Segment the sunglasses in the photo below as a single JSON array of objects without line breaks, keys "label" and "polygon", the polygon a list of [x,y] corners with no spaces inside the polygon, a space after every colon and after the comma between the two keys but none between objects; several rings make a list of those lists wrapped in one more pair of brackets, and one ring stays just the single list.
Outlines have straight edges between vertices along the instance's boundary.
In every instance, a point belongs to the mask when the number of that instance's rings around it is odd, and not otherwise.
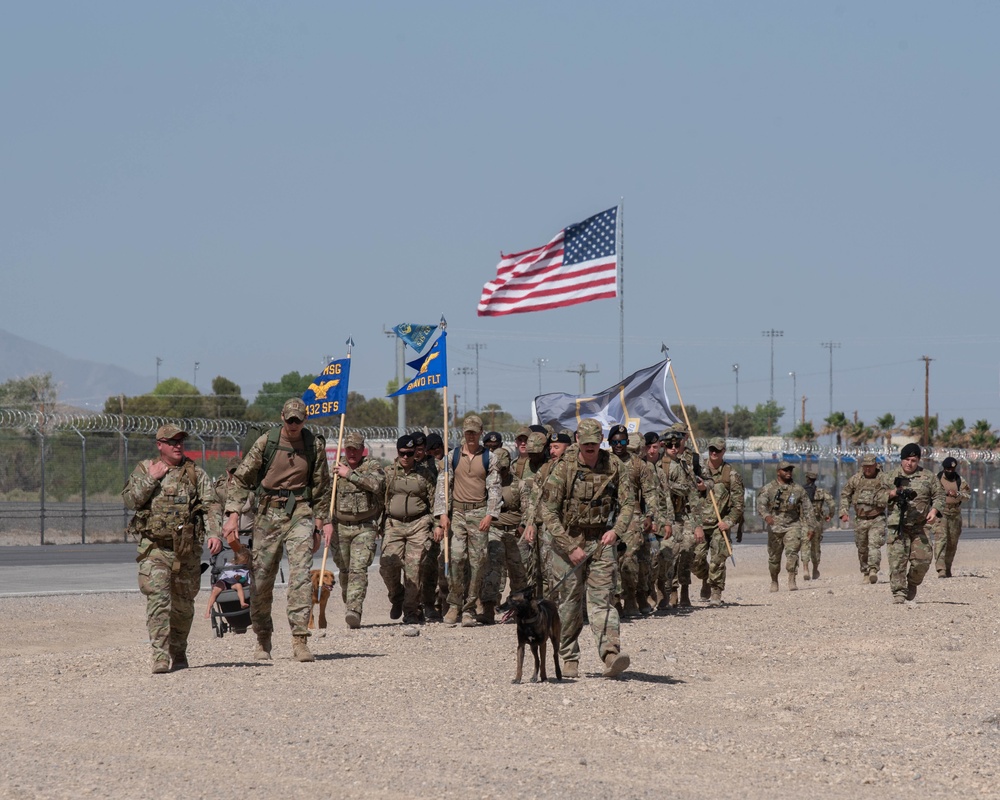
[{"label": "sunglasses", "polygon": [[415,451],[397,451],[399,457],[412,457],[415,455]]},{"label": "sunglasses", "polygon": [[613,446],[618,445],[627,445],[628,440],[619,438],[610,440],[610,444]]},{"label": "sunglasses", "polygon": [[302,424],[304,421],[296,417],[290,417],[285,419],[285,422],[289,424]]},{"label": "sunglasses", "polygon": [[184,438],[176,438],[174,439],[160,439],[156,441],[166,445],[178,447],[183,446]]}]

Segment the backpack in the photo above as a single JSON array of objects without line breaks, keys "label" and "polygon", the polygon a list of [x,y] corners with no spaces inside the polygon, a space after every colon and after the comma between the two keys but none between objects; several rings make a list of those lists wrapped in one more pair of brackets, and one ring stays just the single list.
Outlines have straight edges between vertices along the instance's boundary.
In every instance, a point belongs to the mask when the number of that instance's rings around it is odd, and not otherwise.
[{"label": "backpack", "polygon": [[[290,452],[291,448],[279,446],[281,427],[273,427],[263,432],[257,432],[253,439],[248,438],[255,428],[259,431],[260,426],[250,425],[248,429],[244,444],[249,441],[249,447],[244,451],[244,456],[249,448],[263,435],[267,435],[267,441],[264,448],[260,470],[258,474],[261,480],[265,476],[278,450]],[[303,444],[308,467],[308,473],[311,481],[316,461],[316,435],[306,428],[302,429]]]},{"label": "backpack", "polygon": [[[461,445],[455,448],[452,455],[451,471],[454,473],[459,463],[461,456]],[[484,470],[487,474],[489,473],[490,457],[490,449],[483,447],[482,459]]]}]

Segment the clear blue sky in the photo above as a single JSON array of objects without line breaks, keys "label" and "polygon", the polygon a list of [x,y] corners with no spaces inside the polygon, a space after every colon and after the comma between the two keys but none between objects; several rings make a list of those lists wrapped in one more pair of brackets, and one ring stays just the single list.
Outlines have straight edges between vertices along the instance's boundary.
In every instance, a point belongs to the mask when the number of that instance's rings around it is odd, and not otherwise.
[{"label": "clear blue sky", "polygon": [[[590,392],[618,379],[618,301],[496,319],[475,316],[481,286],[492,277],[500,253],[541,245],[559,230],[624,199],[626,373],[656,361],[667,342],[688,405],[730,408],[736,399],[733,363],[739,363],[739,401],[752,407],[770,396],[770,342],[761,331],[782,330],[774,345],[774,398],[789,407],[793,380],[816,424],[829,412],[829,352],[819,343],[834,340],[834,408],[870,421],[888,411],[901,420],[923,413],[924,355],[931,356],[931,413],[1000,424],[1000,332],[990,305],[997,293],[998,146],[1000,5],[992,2],[906,2],[221,3],[19,3],[7,7],[0,30],[0,255],[4,285],[0,327],[69,354],[153,375],[156,355],[164,359],[161,375],[191,379],[198,360],[200,389],[219,373],[243,385],[245,396],[287,371],[314,372],[354,336],[353,390],[379,396],[394,373],[393,346],[382,326],[449,319],[450,367],[473,366],[480,342],[480,397],[525,418],[540,379],[533,359],[546,358],[543,391],[576,391],[578,364],[601,371],[586,378]],[[453,376],[450,390],[475,404],[475,376]]]}]

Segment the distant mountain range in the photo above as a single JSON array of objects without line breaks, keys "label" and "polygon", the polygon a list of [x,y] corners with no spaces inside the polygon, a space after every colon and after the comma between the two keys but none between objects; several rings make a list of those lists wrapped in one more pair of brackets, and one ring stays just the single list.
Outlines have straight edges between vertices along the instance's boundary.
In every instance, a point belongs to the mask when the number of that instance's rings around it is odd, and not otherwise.
[{"label": "distant mountain range", "polygon": [[0,382],[36,374],[51,373],[56,384],[60,403],[90,411],[101,411],[105,400],[110,396],[122,393],[130,397],[150,392],[155,382],[154,377],[145,377],[116,366],[71,358],[53,349],[22,338],[0,328]]}]

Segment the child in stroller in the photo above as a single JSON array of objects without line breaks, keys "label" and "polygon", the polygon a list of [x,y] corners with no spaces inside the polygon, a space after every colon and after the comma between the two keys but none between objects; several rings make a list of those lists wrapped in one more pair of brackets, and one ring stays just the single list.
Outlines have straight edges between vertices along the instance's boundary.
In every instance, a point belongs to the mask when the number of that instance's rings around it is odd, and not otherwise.
[{"label": "child in stroller", "polygon": [[227,630],[231,629],[236,633],[245,633],[250,624],[249,602],[250,587],[250,548],[235,537],[232,543],[232,551],[225,548],[211,560],[211,581],[213,585],[204,617],[210,619],[218,637],[222,637]]}]

